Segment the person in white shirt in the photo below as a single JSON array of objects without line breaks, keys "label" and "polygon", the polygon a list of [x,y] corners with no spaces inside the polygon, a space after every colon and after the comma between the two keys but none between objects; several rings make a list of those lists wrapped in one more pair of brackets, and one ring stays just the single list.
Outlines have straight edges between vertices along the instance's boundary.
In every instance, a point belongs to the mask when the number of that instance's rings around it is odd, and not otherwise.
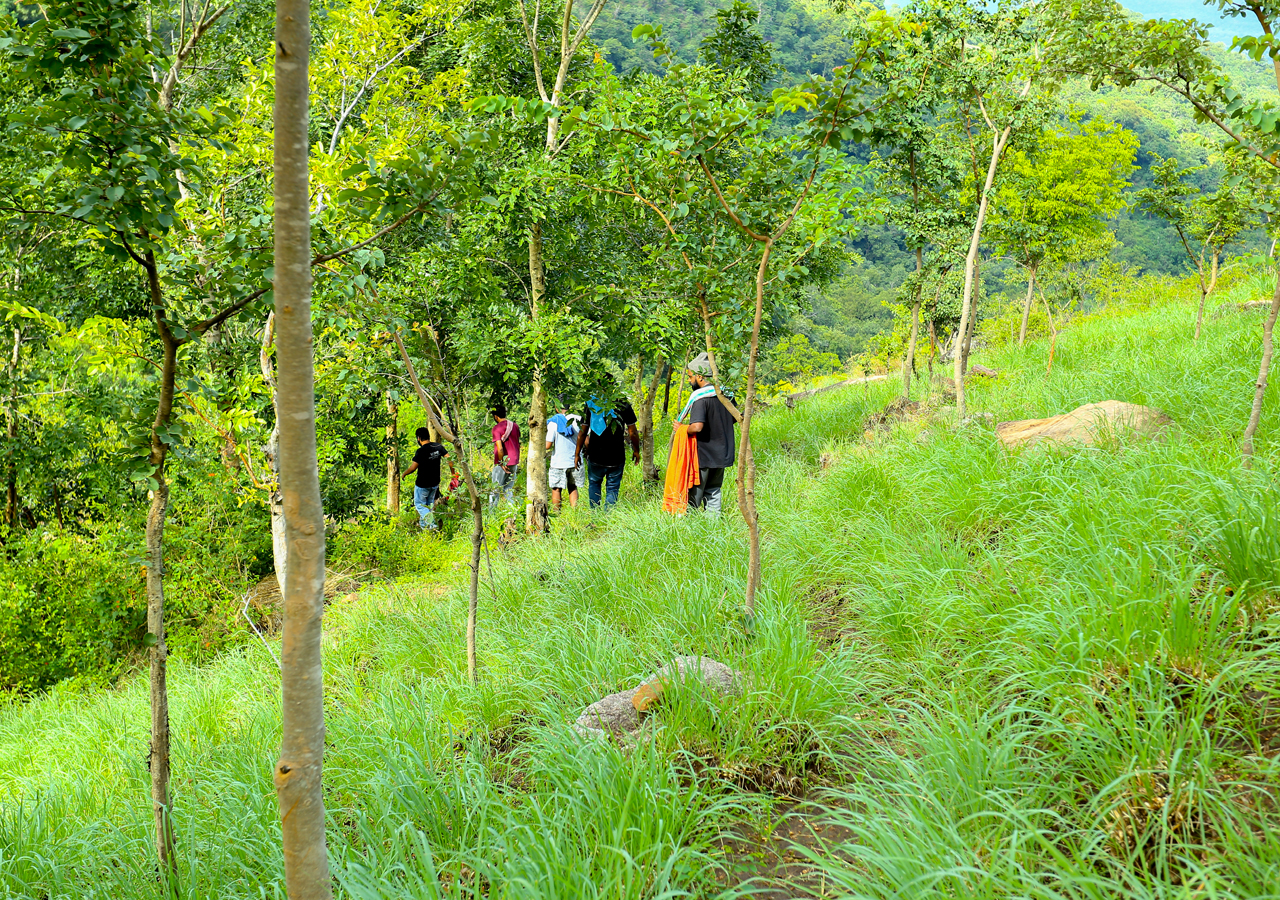
[{"label": "person in white shirt", "polygon": [[556,415],[549,418],[546,437],[546,448],[550,453],[550,463],[549,484],[553,508],[557,511],[561,510],[562,494],[567,492],[570,505],[576,508],[578,497],[578,485],[582,478],[580,471],[576,469],[574,463],[576,439],[578,433],[580,417],[567,415],[567,408],[561,401]]}]

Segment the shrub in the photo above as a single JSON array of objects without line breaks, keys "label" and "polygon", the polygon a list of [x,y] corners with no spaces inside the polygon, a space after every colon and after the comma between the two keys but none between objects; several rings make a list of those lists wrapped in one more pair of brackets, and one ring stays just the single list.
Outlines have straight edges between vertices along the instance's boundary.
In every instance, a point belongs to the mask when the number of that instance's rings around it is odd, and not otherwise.
[{"label": "shrub", "polygon": [[41,531],[12,531],[5,536],[5,554],[0,559],[0,693],[31,693],[65,678],[78,677],[104,683],[119,673],[130,650],[140,649],[145,623],[145,583],[138,569],[106,542],[52,528]]}]

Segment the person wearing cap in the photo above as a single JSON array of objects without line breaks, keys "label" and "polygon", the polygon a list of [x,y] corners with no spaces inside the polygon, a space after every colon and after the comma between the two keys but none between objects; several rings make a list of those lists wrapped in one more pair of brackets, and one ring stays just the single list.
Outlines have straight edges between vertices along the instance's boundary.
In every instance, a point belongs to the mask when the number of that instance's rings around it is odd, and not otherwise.
[{"label": "person wearing cap", "polygon": [[720,400],[710,380],[712,373],[708,355],[704,352],[688,364],[688,376],[692,393],[688,402],[677,418],[677,422],[688,419],[688,434],[696,440],[699,474],[699,483],[690,488],[688,503],[689,508],[705,508],[710,515],[718,516],[720,512],[725,469],[734,464],[736,447],[733,415]]},{"label": "person wearing cap", "polygon": [[546,449],[550,454],[549,484],[553,509],[560,511],[562,503],[562,494],[567,493],[570,506],[577,507],[579,486],[584,479],[582,472],[575,464],[576,440],[579,430],[579,416],[569,415],[564,401],[557,401],[557,414],[549,418],[546,436]]}]

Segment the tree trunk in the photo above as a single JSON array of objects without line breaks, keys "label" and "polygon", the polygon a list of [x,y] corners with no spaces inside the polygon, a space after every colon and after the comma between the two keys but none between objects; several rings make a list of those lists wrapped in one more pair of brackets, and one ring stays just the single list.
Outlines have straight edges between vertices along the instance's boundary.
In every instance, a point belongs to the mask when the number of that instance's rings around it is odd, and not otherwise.
[{"label": "tree trunk", "polygon": [[15,452],[17,437],[17,408],[18,394],[17,375],[22,336],[21,329],[14,327],[13,332],[13,345],[8,366],[8,374],[10,390],[6,412],[7,455],[6,464],[6,509],[5,520],[11,529],[18,525],[18,499]]},{"label": "tree trunk", "polygon": [[1022,315],[1018,342],[1020,347],[1024,347],[1029,324],[1029,319],[1033,304],[1033,294],[1038,268],[1038,263],[1032,263],[1028,269],[1029,282]]},{"label": "tree trunk", "polygon": [[664,360],[659,359],[656,364],[655,372],[647,391],[642,397],[641,408],[638,415],[641,441],[641,460],[643,479],[649,482],[660,481],[660,474],[655,461],[654,410],[659,387],[665,370],[669,368]]},{"label": "tree trunk", "polygon": [[[543,378],[544,374],[540,363],[535,363],[532,375],[532,387],[528,423],[526,467],[526,532],[530,534],[546,534],[550,529],[549,484],[545,445],[547,401]],[[540,224],[535,223],[530,227],[529,244],[529,268],[531,285],[530,302],[531,319],[536,321],[546,289],[542,242]]]},{"label": "tree trunk", "polygon": [[773,244],[771,239],[764,240],[756,280],[756,297],[752,332],[749,351],[746,393],[742,415],[738,457],[738,496],[740,511],[747,526],[749,549],[747,580],[744,599],[744,611],[749,620],[754,617],[755,598],[761,579],[761,553],[758,514],[755,499],[756,470],[750,436],[750,431],[755,405],[756,374],[766,277]]},{"label": "tree trunk", "polygon": [[955,355],[954,372],[958,422],[963,421],[966,415],[966,404],[964,379],[967,356],[968,335],[973,314],[973,302],[981,236],[989,203],[989,198],[1003,150],[1011,133],[1011,126],[1007,126],[999,135],[993,138],[993,149],[980,201],[976,220],[965,262],[965,275],[960,322],[958,328],[961,343]]},{"label": "tree trunk", "polygon": [[332,893],[326,843],[322,773],[325,731],[321,640],[325,573],[325,526],[318,476],[314,390],[308,152],[309,4],[303,0],[277,0],[275,29],[274,180],[274,285],[278,380],[277,405],[280,428],[280,476],[286,524],[288,576],[282,585],[284,604],[281,661],[282,689],[282,744],[274,775],[281,819],[286,888],[290,900],[330,900]]},{"label": "tree trunk", "polygon": [[[917,276],[917,283],[915,289],[915,300],[913,304],[910,336],[903,366],[903,397],[909,401],[911,383],[914,373],[914,358],[919,326],[920,315],[923,293],[923,285],[920,281],[923,270],[923,252],[921,248],[916,248]],[[914,153],[913,155],[913,173],[914,171]]]},{"label": "tree trunk", "polygon": [[277,385],[270,352],[274,339],[274,313],[269,313],[265,324],[260,351],[260,367],[264,382],[269,390],[275,418],[265,451],[270,471],[272,484],[268,499],[273,547],[273,566],[279,589],[283,594],[287,572],[288,549],[283,500],[280,485],[280,459],[279,452],[280,414]]},{"label": "tree trunk", "polygon": [[972,340],[976,331],[976,321],[979,315],[982,291],[981,270],[981,257],[979,253],[974,272],[975,282],[972,312],[960,346],[963,360],[962,371],[966,376],[972,349]]},{"label": "tree trunk", "polygon": [[[468,613],[466,629],[466,654],[469,678],[473,684],[478,682],[476,635],[478,604],[478,586],[481,554],[484,538],[483,511],[482,501],[469,464],[469,451],[459,433],[451,430],[437,418],[434,407],[422,387],[415,368],[398,332],[392,333],[412,383],[429,420],[444,438],[450,441],[455,450],[463,481],[467,487],[473,520],[471,567]],[[432,340],[435,345],[436,365],[443,381],[443,354],[432,331]],[[451,414],[456,422],[462,420],[456,399],[450,395],[448,399]]]},{"label": "tree trunk", "polygon": [[670,399],[670,390],[672,373],[672,369],[669,364],[664,363],[666,371],[664,393],[663,418],[665,421],[669,415]]},{"label": "tree trunk", "polygon": [[151,743],[149,762],[154,825],[160,872],[172,893],[177,893],[177,866],[172,818],[172,801],[169,795],[170,767],[170,733],[167,691],[167,647],[164,616],[163,559],[163,534],[169,499],[169,488],[165,472],[175,391],[178,349],[182,343],[173,334],[165,317],[164,297],[153,252],[147,251],[144,265],[148,280],[148,289],[163,350],[156,413],[151,431],[149,463],[152,467],[152,487],[145,534],[147,561],[146,586],[150,679]]},{"label": "tree trunk", "polygon": [[1280,309],[1280,275],[1278,275],[1269,314],[1264,324],[1263,333],[1263,349],[1250,418],[1242,440],[1242,463],[1246,469],[1251,468],[1254,452],[1253,440],[1260,423],[1262,410],[1274,349],[1274,331]]},{"label": "tree trunk", "polygon": [[[400,510],[400,465],[398,441],[398,404],[389,388],[386,394],[386,405],[388,416],[388,423],[386,427],[386,451],[387,493],[386,498],[387,508],[393,517],[398,515]],[[437,440],[436,434],[432,433],[432,439]]]}]

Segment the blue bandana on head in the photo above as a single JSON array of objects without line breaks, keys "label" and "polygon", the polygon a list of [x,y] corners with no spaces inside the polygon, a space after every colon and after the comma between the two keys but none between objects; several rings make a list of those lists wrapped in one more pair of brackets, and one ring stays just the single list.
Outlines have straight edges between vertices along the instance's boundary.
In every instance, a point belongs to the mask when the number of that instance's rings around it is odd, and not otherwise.
[{"label": "blue bandana on head", "polygon": [[606,413],[598,403],[597,398],[593,397],[587,402],[587,409],[590,415],[589,428],[593,434],[600,435],[607,429],[609,418],[617,418],[617,411],[611,410]]},{"label": "blue bandana on head", "polygon": [[558,413],[550,418],[549,422],[554,425],[561,436],[568,438],[572,438],[576,433],[576,428],[570,423],[565,415]]}]

